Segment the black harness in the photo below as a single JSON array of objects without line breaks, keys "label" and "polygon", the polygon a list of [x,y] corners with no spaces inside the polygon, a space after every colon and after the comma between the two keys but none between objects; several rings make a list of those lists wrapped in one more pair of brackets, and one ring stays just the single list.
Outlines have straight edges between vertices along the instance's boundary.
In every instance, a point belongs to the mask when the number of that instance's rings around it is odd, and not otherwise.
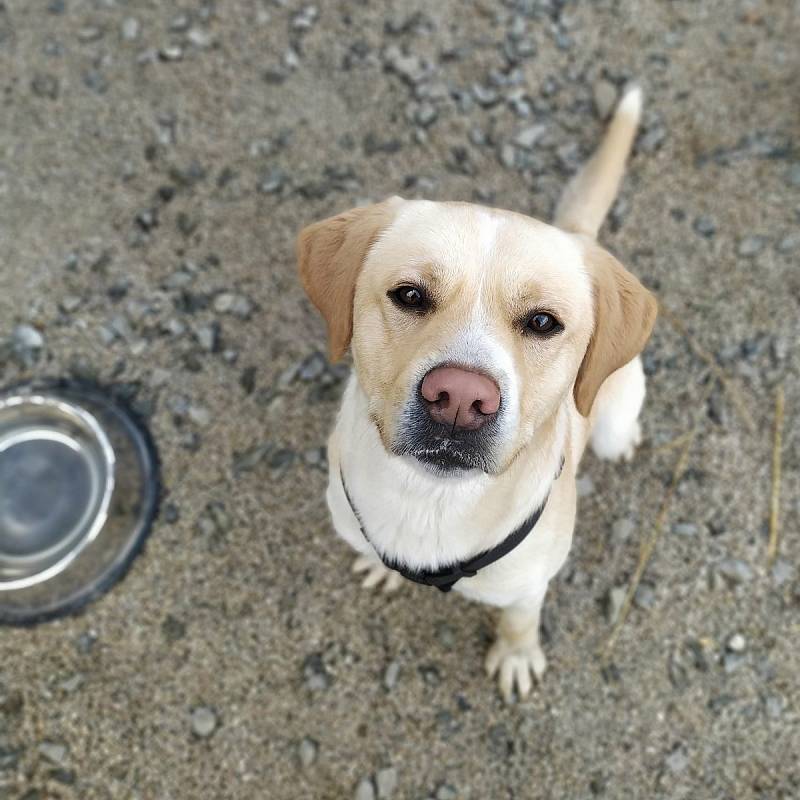
[{"label": "black harness", "polygon": [[[365,540],[370,544],[386,567],[399,573],[404,577],[414,582],[435,587],[444,592],[449,592],[455,583],[462,578],[474,577],[478,571],[501,559],[519,545],[532,531],[545,509],[549,494],[538,508],[496,546],[480,553],[474,557],[437,570],[415,569],[405,566],[383,555],[374,544],[366,532],[363,522],[348,492],[341,469],[340,477],[345,496],[358,523]],[[559,477],[564,463],[562,458],[561,466],[555,479]]]}]

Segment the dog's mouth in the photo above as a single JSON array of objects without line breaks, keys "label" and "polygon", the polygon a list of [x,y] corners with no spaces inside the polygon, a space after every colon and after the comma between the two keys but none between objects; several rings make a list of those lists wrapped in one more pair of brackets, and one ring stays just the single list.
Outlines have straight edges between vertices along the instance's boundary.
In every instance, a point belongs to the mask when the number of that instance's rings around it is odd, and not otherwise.
[{"label": "dog's mouth", "polygon": [[428,468],[438,473],[451,473],[472,470],[490,471],[488,461],[481,453],[461,448],[460,443],[450,440],[445,440],[419,449],[404,450],[395,453],[399,455],[411,456]]},{"label": "dog's mouth", "polygon": [[427,469],[440,474],[454,475],[465,471],[476,470],[491,474],[497,470],[492,453],[491,433],[483,429],[476,431],[463,431],[453,434],[449,428],[426,421],[423,423],[405,427],[390,448],[395,455],[413,458]]}]

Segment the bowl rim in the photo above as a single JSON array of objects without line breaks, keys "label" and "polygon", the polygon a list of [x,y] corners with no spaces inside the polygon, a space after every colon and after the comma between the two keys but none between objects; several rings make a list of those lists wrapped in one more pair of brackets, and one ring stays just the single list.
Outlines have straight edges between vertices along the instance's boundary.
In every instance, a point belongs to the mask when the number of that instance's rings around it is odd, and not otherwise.
[{"label": "bowl rim", "polygon": [[23,628],[33,627],[56,619],[83,614],[89,605],[103,596],[113,587],[125,578],[134,562],[144,549],[151,534],[163,500],[162,467],[159,453],[144,414],[133,406],[128,383],[103,382],[87,377],[42,375],[0,386],[0,396],[44,394],[72,398],[79,403],[84,399],[91,400],[110,411],[119,418],[135,446],[142,467],[149,477],[144,486],[143,503],[136,527],[136,535],[130,541],[124,555],[112,564],[91,583],[49,605],[16,610],[4,609],[0,593],[0,626]]},{"label": "bowl rim", "polygon": [[49,580],[61,573],[79,556],[82,551],[94,541],[105,525],[108,517],[108,512],[116,483],[115,477],[116,456],[107,435],[94,415],[72,402],[39,392],[30,395],[14,394],[0,397],[0,413],[7,409],[27,405],[56,410],[65,416],[84,425],[99,447],[105,465],[105,479],[98,507],[86,531],[79,541],[58,560],[45,569],[24,577],[7,581],[0,578],[0,593],[28,588]]}]

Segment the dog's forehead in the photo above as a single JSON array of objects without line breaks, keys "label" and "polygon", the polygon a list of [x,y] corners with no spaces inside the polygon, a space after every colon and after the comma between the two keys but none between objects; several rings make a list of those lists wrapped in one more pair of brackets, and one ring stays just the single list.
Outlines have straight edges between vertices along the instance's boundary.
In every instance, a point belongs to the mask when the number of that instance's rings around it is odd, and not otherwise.
[{"label": "dog's forehead", "polygon": [[533,275],[561,277],[570,273],[581,279],[584,275],[582,252],[573,237],[554,227],[536,219],[512,212],[466,203],[419,201],[406,201],[399,210],[392,224],[382,237],[375,250],[395,261],[399,256],[410,267],[433,263],[468,279],[483,280],[491,273],[505,279],[515,274],[520,278]]}]

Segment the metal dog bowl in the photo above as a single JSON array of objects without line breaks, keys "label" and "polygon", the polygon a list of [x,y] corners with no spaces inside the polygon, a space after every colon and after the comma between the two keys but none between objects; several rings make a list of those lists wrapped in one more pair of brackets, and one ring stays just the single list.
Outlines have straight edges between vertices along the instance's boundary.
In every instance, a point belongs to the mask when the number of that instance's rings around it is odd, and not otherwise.
[{"label": "metal dog bowl", "polygon": [[0,623],[32,623],[75,610],[107,590],[122,575],[143,544],[155,514],[158,498],[158,465],[150,437],[129,411],[97,388],[55,383],[46,385],[17,387],[0,395]]}]

